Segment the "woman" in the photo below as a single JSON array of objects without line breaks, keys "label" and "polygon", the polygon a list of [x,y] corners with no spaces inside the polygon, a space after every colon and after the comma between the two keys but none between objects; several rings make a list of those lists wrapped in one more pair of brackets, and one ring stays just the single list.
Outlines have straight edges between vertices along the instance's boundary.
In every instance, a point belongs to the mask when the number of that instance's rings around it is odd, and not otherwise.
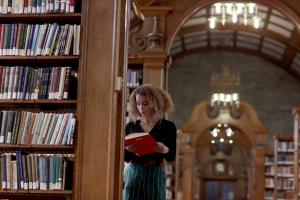
[{"label": "woman", "polygon": [[124,192],[124,200],[165,200],[165,175],[162,165],[164,159],[170,162],[175,160],[176,150],[176,128],[173,122],[163,119],[167,113],[173,110],[173,104],[169,95],[163,90],[153,85],[145,84],[135,89],[130,96],[129,111],[130,122],[126,126],[126,135],[139,132],[148,132],[155,140],[157,145],[153,148],[155,153],[138,157],[134,152],[137,146],[133,145],[125,147],[125,161],[130,164],[127,165],[124,176],[125,183]]}]

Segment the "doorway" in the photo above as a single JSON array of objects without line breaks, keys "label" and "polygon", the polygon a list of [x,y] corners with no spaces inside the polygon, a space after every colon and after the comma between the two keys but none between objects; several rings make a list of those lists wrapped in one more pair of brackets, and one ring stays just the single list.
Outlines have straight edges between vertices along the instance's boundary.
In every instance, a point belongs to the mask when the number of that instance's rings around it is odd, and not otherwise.
[{"label": "doorway", "polygon": [[235,198],[234,193],[235,195],[236,182],[238,181],[234,180],[205,180],[204,185],[204,194],[205,200],[234,200]]}]

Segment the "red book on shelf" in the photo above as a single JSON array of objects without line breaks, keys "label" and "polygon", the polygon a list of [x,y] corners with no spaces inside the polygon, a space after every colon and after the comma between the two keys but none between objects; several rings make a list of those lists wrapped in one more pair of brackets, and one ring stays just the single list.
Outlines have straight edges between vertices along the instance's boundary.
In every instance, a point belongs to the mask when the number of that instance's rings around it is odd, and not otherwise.
[{"label": "red book on shelf", "polygon": [[135,152],[138,156],[142,156],[144,155],[156,153],[153,148],[156,146],[157,146],[155,139],[148,133],[131,133],[125,137],[125,146],[127,146],[135,144],[139,144]]}]

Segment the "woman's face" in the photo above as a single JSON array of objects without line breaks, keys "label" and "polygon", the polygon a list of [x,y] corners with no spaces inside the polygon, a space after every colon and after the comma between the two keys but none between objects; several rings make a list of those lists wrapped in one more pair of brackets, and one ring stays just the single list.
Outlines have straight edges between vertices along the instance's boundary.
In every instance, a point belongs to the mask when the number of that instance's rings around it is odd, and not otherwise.
[{"label": "woman's face", "polygon": [[136,95],[136,99],[138,111],[139,111],[142,117],[146,118],[150,118],[154,113],[153,104],[151,104],[147,98],[145,96],[141,95]]}]

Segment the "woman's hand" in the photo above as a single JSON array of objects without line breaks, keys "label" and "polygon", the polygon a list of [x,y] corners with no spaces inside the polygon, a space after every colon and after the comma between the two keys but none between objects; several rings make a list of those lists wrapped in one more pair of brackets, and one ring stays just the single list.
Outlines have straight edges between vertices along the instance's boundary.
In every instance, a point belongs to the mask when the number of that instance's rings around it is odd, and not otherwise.
[{"label": "woman's hand", "polygon": [[158,153],[160,153],[165,154],[169,152],[169,148],[162,143],[161,142],[157,142],[157,146],[153,148],[155,149],[154,150]]}]

